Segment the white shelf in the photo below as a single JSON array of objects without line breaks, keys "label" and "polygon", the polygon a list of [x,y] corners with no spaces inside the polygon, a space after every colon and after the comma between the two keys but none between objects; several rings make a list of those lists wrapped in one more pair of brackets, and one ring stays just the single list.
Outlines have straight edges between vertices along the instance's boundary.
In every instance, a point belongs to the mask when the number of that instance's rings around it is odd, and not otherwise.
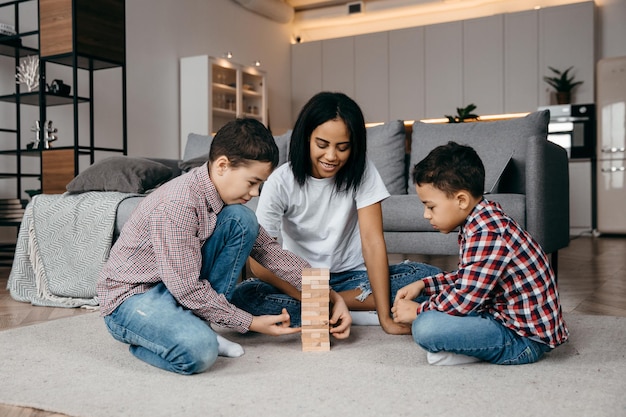
[{"label": "white shelf", "polygon": [[180,77],[181,156],[183,153],[189,133],[193,133],[206,135],[213,134],[229,121],[239,117],[247,117],[257,119],[267,126],[267,97],[266,74],[254,67],[248,67],[237,64],[225,59],[202,55],[182,58],[180,62]]}]

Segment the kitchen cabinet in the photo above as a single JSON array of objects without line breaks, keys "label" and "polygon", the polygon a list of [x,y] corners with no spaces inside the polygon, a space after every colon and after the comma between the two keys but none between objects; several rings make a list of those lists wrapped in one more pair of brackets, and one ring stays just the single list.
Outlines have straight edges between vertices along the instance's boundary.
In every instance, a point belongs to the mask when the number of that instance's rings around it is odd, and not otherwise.
[{"label": "kitchen cabinet", "polygon": [[[425,27],[425,86],[426,118],[440,118],[446,115],[454,115],[456,108],[466,106],[463,102],[463,22],[444,23]],[[480,103],[476,103],[479,107],[480,112]],[[403,80],[407,83],[411,80]]]},{"label": "kitchen cabinet", "polygon": [[479,114],[501,114],[504,110],[503,100],[504,80],[504,35],[504,19],[502,14],[483,18],[467,20],[463,22],[463,97],[456,107],[464,107],[471,103],[477,104]]},{"label": "kitchen cabinet", "polygon": [[553,89],[543,82],[543,76],[550,75],[549,66],[562,70],[574,66],[569,75],[574,75],[576,79],[585,81],[575,89],[572,98],[572,103],[595,103],[594,77],[596,60],[595,53],[595,32],[594,28],[595,6],[593,1],[539,9],[539,60],[538,65],[540,82],[538,86],[539,102],[540,106],[555,104]]},{"label": "kitchen cabinet", "polygon": [[326,40],[322,41],[322,58],[321,62],[322,68],[322,88],[326,91],[331,91],[342,92],[354,99],[355,97],[355,57],[354,37],[341,38]]},{"label": "kitchen cabinet", "polygon": [[[424,80],[425,74],[424,51],[424,27],[418,27],[389,32],[389,113],[386,120],[410,120],[423,119],[425,115],[425,89]],[[393,82],[396,80],[407,80],[407,82]]]},{"label": "kitchen cabinet", "polygon": [[360,106],[366,120],[376,120],[387,121],[389,112],[389,95],[388,32],[381,32],[372,34],[355,36],[355,94],[354,99]]},{"label": "kitchen cabinet", "polygon": [[511,113],[526,112],[539,107],[539,103],[537,85],[543,82],[539,77],[538,64],[538,14],[536,10],[506,14],[504,18],[504,95],[504,113]]},{"label": "kitchen cabinet", "polygon": [[[455,113],[455,108],[472,103],[477,104],[477,114],[531,112],[541,106],[553,104],[549,86],[542,79],[548,72],[548,65],[563,69],[573,66],[577,79],[585,82],[575,90],[574,103],[594,103],[594,44],[595,4],[590,1],[520,12],[490,16],[483,18],[443,23],[293,45],[292,68],[311,72],[311,81],[301,74],[293,73],[293,104],[298,110],[306,99],[321,90],[342,91],[356,99],[366,114],[366,122],[383,122],[390,119],[410,120],[441,117]],[[387,35],[388,45],[383,44]],[[383,114],[387,105],[388,115]]]},{"label": "kitchen cabinet", "polygon": [[292,90],[292,124],[295,122],[302,108],[311,97],[322,90],[322,42],[307,42],[309,43],[294,44],[292,47],[292,58],[291,62]]}]

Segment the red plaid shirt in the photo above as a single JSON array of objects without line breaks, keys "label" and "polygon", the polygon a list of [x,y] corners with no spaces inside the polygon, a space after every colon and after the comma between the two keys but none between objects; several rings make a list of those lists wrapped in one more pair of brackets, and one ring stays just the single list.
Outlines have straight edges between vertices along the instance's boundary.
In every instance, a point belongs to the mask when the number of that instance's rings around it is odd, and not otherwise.
[{"label": "red plaid shirt", "polygon": [[[97,290],[102,316],[110,314],[126,299],[132,295],[145,292],[162,281],[179,303],[202,319],[243,332],[248,331],[253,316],[229,303],[223,294],[218,294],[207,281],[199,278],[202,260],[201,249],[203,244],[213,233],[216,226],[217,215],[225,206],[210,178],[206,164],[168,182],[147,196],[134,211],[111,250],[109,259],[101,271],[97,285]],[[251,253],[252,258],[300,290],[302,269],[310,266],[306,261],[285,250],[260,226],[260,231]]]},{"label": "red plaid shirt", "polygon": [[462,316],[472,312],[483,312],[491,315],[498,321],[521,336],[542,342],[553,348],[567,340],[569,333],[563,320],[554,274],[540,245],[512,219],[503,212],[499,204],[483,199],[466,219],[459,232],[460,258],[458,271],[443,273],[424,279],[425,287],[423,294],[431,297],[418,308],[418,313],[429,310],[435,310],[454,315]]}]

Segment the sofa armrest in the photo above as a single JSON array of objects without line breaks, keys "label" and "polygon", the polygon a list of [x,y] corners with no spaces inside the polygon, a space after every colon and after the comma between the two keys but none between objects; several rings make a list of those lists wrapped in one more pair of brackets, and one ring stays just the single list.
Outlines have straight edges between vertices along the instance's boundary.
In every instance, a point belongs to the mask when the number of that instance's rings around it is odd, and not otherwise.
[{"label": "sofa armrest", "polygon": [[527,163],[525,171],[526,201],[526,229],[539,243],[546,253],[552,253],[569,245],[569,177],[567,152],[559,146],[547,140],[543,137],[534,136],[529,139],[526,158]]}]

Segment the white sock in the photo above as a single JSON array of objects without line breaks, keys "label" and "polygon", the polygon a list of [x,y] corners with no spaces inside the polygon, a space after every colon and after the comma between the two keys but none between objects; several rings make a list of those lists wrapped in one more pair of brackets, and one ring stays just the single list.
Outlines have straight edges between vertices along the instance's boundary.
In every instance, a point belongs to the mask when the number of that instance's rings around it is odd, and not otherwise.
[{"label": "white sock", "polygon": [[350,311],[351,316],[353,325],[368,326],[379,326],[380,324],[378,316],[376,311]]},{"label": "white sock", "polygon": [[233,358],[242,356],[244,354],[244,350],[241,345],[234,342],[230,341],[223,337],[217,334],[218,348],[218,355],[221,356]]},{"label": "white sock", "polygon": [[475,357],[443,351],[432,353],[434,352],[427,352],[427,360],[429,364],[434,365],[446,366],[453,365],[459,365],[473,363],[481,361],[480,359]]}]

